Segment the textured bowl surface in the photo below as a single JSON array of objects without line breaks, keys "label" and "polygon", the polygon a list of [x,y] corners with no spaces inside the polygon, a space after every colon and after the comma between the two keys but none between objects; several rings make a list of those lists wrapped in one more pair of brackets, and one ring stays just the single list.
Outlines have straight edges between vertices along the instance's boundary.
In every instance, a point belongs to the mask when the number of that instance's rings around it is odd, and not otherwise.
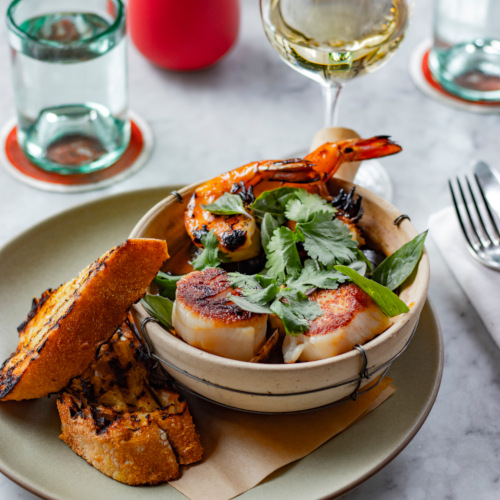
[{"label": "textured bowl surface", "polygon": [[[204,352],[187,344],[169,333],[156,323],[150,321],[145,327],[148,336],[158,356],[164,361],[163,366],[180,384],[202,396],[221,404],[244,410],[263,412],[293,412],[307,410],[327,405],[349,396],[356,390],[365,364],[363,353],[355,349],[349,352],[329,359],[288,365],[282,364],[257,364],[228,359]],[[400,293],[400,297],[409,307],[411,311],[395,318],[392,326],[383,333],[363,346],[366,357],[366,370],[370,377],[361,379],[361,387],[378,378],[408,343],[415,328],[426,299],[430,275],[428,255],[424,252],[416,274]],[[192,270],[187,262],[191,246],[191,242],[184,228],[183,215],[190,197],[197,185],[191,185],[178,192],[179,196],[170,195],[147,212],[134,228],[130,237],[149,237],[166,239],[171,257],[164,269],[175,274],[183,274]],[[418,234],[408,219],[404,218],[397,224],[393,222],[402,215],[397,209],[369,191],[356,186],[356,192],[363,197],[364,214],[359,224],[372,242],[388,256]],[[330,186],[332,193],[336,193],[341,187],[349,191],[353,184],[333,178]],[[148,316],[144,308],[139,304],[134,307],[134,314],[139,324]]]}]

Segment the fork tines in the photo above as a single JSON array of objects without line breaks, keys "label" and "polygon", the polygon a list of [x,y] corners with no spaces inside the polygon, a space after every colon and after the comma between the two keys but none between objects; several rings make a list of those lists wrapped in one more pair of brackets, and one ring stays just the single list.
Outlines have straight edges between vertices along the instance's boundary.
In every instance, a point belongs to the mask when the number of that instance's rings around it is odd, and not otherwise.
[{"label": "fork tines", "polygon": [[476,176],[474,174],[474,181],[470,182],[469,178],[465,177],[466,189],[463,182],[457,177],[455,181],[456,189],[450,179],[449,185],[453,202],[461,228],[466,240],[469,250],[475,258],[489,267],[500,270],[500,231],[497,218],[488,202]]}]

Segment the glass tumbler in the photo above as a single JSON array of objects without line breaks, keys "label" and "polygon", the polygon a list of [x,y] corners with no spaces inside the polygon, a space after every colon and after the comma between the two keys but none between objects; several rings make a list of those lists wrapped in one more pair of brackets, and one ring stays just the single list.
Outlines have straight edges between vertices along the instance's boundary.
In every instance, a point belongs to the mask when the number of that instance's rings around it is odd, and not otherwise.
[{"label": "glass tumbler", "polygon": [[500,101],[500,0],[435,0],[434,25],[434,41],[429,57],[429,65],[432,75],[447,91],[469,101],[485,101],[489,102]]},{"label": "glass tumbler", "polygon": [[128,146],[130,135],[128,112],[125,12],[122,0],[14,0],[7,10],[8,35],[11,53],[15,105],[17,113],[17,137],[20,147],[31,161],[43,169],[63,174],[86,173],[105,168],[116,162]]}]

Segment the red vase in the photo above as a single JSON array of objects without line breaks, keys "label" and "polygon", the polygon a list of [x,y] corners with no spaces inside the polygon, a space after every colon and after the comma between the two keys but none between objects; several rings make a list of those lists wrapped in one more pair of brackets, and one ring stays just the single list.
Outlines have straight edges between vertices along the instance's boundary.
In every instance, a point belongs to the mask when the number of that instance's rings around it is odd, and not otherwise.
[{"label": "red vase", "polygon": [[134,44],[145,57],[158,66],[174,70],[194,70],[207,67],[215,63],[226,54],[235,42],[238,34],[240,13],[239,0],[129,0],[127,18],[129,33]]}]

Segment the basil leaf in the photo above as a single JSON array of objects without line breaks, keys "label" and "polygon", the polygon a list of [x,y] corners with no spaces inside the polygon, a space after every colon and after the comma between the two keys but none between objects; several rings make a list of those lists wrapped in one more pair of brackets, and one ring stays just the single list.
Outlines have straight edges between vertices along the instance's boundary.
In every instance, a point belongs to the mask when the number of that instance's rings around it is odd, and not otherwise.
[{"label": "basil leaf", "polygon": [[280,215],[273,215],[267,211],[262,219],[261,228],[261,241],[263,249],[267,254],[268,250],[268,245],[271,238],[273,234],[275,229],[285,224],[286,221],[284,217]]},{"label": "basil leaf", "polygon": [[172,316],[173,302],[166,298],[158,295],[147,294],[142,298],[141,303],[148,312],[152,316],[158,320],[161,324],[169,330],[173,330],[172,321]]},{"label": "basil leaf", "polygon": [[177,283],[183,276],[170,275],[166,273],[159,271],[157,275],[153,281],[159,286],[160,295],[167,298],[171,300],[175,300],[175,298]]},{"label": "basil leaf", "polygon": [[269,213],[275,216],[279,216],[285,213],[287,202],[294,197],[299,188],[287,187],[283,187],[272,190],[263,192],[254,202],[250,207],[258,217],[262,219],[265,213]]},{"label": "basil leaf", "polygon": [[393,317],[409,311],[408,307],[393,291],[382,285],[359,274],[350,267],[338,265],[335,269],[347,275],[351,280],[371,297],[377,304],[384,314],[390,317]]},{"label": "basil leaf", "polygon": [[244,207],[243,202],[240,196],[235,194],[231,194],[226,191],[222,196],[217,199],[214,203],[207,205],[201,205],[201,208],[210,212],[217,215],[225,215],[244,214],[248,215]]},{"label": "basil leaf", "polygon": [[412,274],[418,263],[423,252],[425,239],[427,235],[427,230],[417,236],[409,242],[404,245],[388,257],[378,266],[373,274],[373,280],[385,286],[391,290],[395,290]]}]

